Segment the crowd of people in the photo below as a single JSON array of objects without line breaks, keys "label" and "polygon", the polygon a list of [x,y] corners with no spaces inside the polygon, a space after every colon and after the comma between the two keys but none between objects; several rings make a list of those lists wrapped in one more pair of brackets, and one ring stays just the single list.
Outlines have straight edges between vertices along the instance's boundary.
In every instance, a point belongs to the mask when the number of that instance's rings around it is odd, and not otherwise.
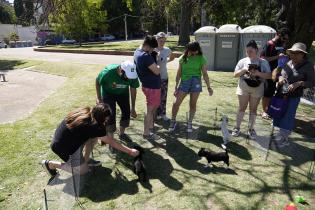
[{"label": "crowd of people", "polygon": [[[125,146],[117,142],[113,136],[116,129],[116,104],[120,107],[121,113],[119,132],[118,138],[127,141],[132,139],[124,132],[130,123],[130,117],[138,117],[135,106],[137,91],[141,84],[141,88],[146,100],[146,112],[144,119],[143,138],[152,141],[160,139],[154,130],[154,124],[156,117],[166,121],[170,121],[169,132],[175,132],[177,123],[175,118],[183,101],[189,93],[189,113],[187,125],[187,133],[193,132],[192,124],[197,108],[197,102],[202,89],[202,82],[201,77],[203,77],[209,96],[213,95],[213,90],[211,86],[207,71],[207,62],[197,41],[187,44],[185,51],[179,59],[179,65],[176,76],[174,91],[175,98],[172,108],[170,120],[166,114],[166,109],[168,89],[168,76],[167,63],[175,59],[172,51],[164,45],[167,38],[165,33],[161,32],[153,36],[146,36],[141,46],[134,51],[134,61],[125,61],[120,64],[107,65],[97,76],[95,84],[97,100],[94,108],[86,107],[77,109],[71,112],[62,120],[55,133],[51,146],[52,151],[62,159],[64,163],[58,161],[46,160],[41,161],[43,166],[52,177],[57,173],[56,169],[66,169],[67,163],[75,153],[79,153],[80,164],[76,165],[84,172],[90,167],[100,165],[100,162],[90,158],[90,154],[95,144],[98,139],[116,149],[126,153],[134,157],[138,155],[139,151]],[[252,140],[256,138],[255,124],[258,106],[262,97],[262,117],[267,120],[272,119],[273,125],[279,129],[276,140],[277,144],[281,147],[289,144],[288,138],[294,127],[294,121],[297,108],[304,88],[315,87],[315,79],[314,66],[308,59],[305,43],[295,43],[290,49],[288,44],[290,34],[288,30],[280,29],[272,40],[268,41],[260,55],[257,44],[253,39],[246,46],[246,57],[238,61],[233,76],[239,78],[236,94],[239,102],[236,117],[236,124],[232,131],[232,136],[239,136],[241,132],[241,125],[247,108],[249,105],[249,114],[247,134]],[[273,102],[272,97],[284,98],[287,102],[283,115],[275,117],[268,110]]]}]

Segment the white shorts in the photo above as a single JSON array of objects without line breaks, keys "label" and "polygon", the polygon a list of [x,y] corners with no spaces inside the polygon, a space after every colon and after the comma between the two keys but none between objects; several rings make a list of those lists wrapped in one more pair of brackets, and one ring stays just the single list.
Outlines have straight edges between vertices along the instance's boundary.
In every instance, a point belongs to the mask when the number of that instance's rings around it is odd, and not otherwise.
[{"label": "white shorts", "polygon": [[246,82],[242,79],[239,79],[238,86],[236,92],[237,95],[248,96],[254,97],[257,98],[261,98],[263,96],[264,92],[264,84],[262,81],[261,84],[257,87],[252,87],[248,86]]}]

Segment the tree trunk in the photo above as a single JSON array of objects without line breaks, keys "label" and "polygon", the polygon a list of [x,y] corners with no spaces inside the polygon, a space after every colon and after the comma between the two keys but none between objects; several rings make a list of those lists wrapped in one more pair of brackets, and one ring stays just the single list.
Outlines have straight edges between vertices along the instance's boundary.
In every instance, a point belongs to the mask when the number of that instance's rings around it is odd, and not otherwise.
[{"label": "tree trunk", "polygon": [[297,42],[301,42],[306,44],[308,50],[309,50],[315,37],[315,18],[314,14],[315,8],[315,0],[280,0],[281,9],[277,15],[278,21],[278,26],[279,28],[284,26],[289,28],[290,32],[291,30],[290,43],[291,45]]},{"label": "tree trunk", "polygon": [[190,26],[192,10],[192,1],[186,0],[182,0],[181,9],[181,13],[180,28],[178,44],[180,46],[184,46],[190,42]]}]

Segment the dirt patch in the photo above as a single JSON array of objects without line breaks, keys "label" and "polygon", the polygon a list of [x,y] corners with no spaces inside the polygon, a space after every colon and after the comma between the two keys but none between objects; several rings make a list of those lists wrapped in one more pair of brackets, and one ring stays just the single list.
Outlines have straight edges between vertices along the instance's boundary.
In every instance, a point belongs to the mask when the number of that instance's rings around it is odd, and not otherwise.
[{"label": "dirt patch", "polygon": [[65,82],[66,78],[64,77],[37,72],[33,69],[27,68],[29,69],[24,69],[8,71],[6,75],[7,82],[0,82],[0,124],[9,123],[22,119],[29,115],[43,100],[51,94],[59,87]]}]

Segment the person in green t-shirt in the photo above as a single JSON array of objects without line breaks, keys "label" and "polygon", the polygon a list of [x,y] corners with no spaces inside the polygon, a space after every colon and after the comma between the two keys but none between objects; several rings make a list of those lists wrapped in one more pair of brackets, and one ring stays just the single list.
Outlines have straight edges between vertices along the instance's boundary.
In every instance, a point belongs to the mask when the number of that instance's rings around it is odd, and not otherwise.
[{"label": "person in green t-shirt", "polygon": [[[105,67],[99,74],[96,79],[96,83],[97,103],[105,103],[109,105],[112,111],[112,115],[111,116],[107,127],[106,128],[107,132],[107,136],[112,137],[114,132],[116,129],[116,102],[121,110],[120,128],[119,133],[119,138],[123,140],[130,141],[130,137],[125,133],[125,129],[129,126],[130,120],[130,115],[135,118],[137,114],[135,110],[136,90],[139,86],[138,76],[136,71],[136,67],[134,63],[129,61],[123,61],[120,65],[116,64],[112,64]],[[129,90],[131,97],[131,109],[130,111]]]},{"label": "person in green t-shirt", "polygon": [[198,42],[194,41],[187,44],[184,54],[180,57],[179,62],[179,67],[177,72],[175,90],[174,95],[176,98],[172,108],[172,117],[169,129],[171,132],[175,130],[176,126],[176,117],[180,106],[185,97],[189,94],[190,96],[190,106],[188,123],[187,128],[187,132],[192,132],[192,121],[194,117],[196,110],[196,106],[199,95],[202,91],[201,74],[205,81],[209,95],[211,96],[213,93],[207,72],[206,61],[202,54],[201,48]]}]

